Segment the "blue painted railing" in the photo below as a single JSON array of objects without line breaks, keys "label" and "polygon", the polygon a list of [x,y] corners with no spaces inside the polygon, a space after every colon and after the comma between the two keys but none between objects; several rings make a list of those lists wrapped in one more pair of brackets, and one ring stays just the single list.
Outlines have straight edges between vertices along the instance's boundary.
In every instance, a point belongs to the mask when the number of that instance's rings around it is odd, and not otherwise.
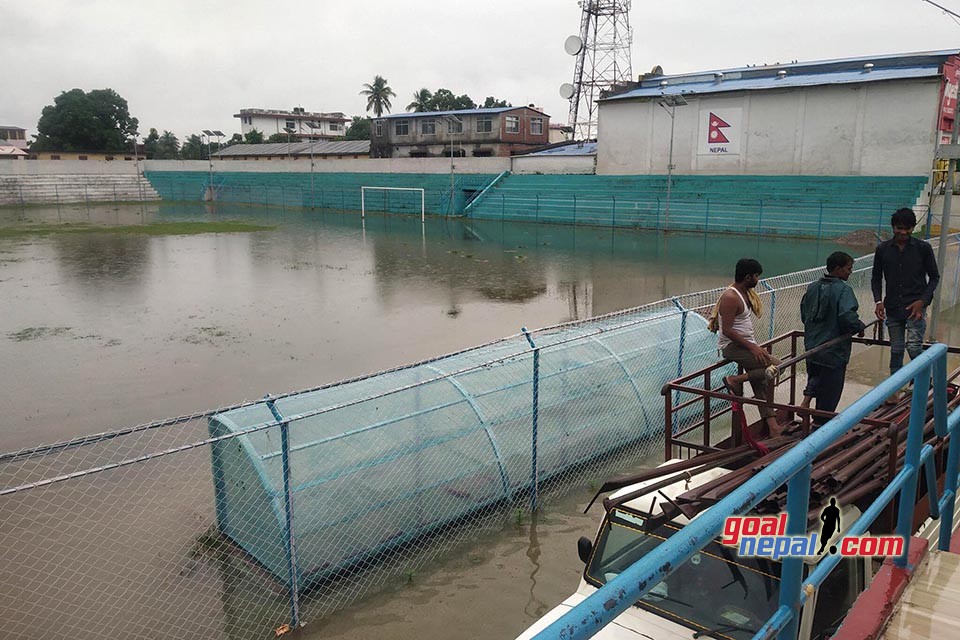
[{"label": "blue painted railing", "polygon": [[[915,497],[920,469],[925,468],[929,479],[933,473],[932,447],[923,444],[922,439],[931,374],[934,387],[934,422],[937,436],[950,435],[943,496],[932,501],[931,516],[942,515],[939,548],[946,551],[949,547],[956,491],[959,447],[953,445],[960,436],[960,409],[947,416],[946,365],[947,346],[936,343],[906,366],[866,394],[837,416],[637,562],[535,636],[539,640],[581,640],[592,636],[626,610],[695,554],[721,534],[727,517],[746,513],[779,487],[787,482],[787,535],[806,535],[806,517],[809,507],[810,478],[813,460],[876,408],[889,396],[912,381],[913,391],[904,467],[845,535],[863,534],[885,507],[899,494]],[[799,613],[807,597],[806,591],[818,588],[841,559],[839,554],[823,559],[806,580],[802,581],[803,558],[784,558],[778,608],[753,639],[797,640]],[[915,500],[900,500],[895,534],[910,540]],[[895,559],[896,566],[906,567],[909,544],[905,544],[903,554]],[[931,496],[935,496],[936,484],[928,481]]]}]

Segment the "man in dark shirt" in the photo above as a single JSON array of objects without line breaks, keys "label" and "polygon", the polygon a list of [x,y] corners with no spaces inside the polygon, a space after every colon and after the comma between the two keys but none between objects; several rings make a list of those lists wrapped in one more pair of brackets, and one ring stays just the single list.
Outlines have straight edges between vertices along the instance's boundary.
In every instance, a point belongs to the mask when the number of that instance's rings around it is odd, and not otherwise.
[{"label": "man in dark shirt", "polygon": [[[920,354],[926,328],[925,309],[931,302],[940,277],[932,247],[926,242],[911,236],[917,221],[914,212],[908,208],[901,208],[894,213],[891,219],[893,238],[878,244],[875,254],[871,282],[877,319],[886,321],[891,344],[890,357],[890,369],[891,375],[903,366],[903,357],[905,348],[912,360]],[[885,297],[881,297],[882,291],[881,282],[886,282]]]},{"label": "man in dark shirt", "polygon": [[859,317],[857,297],[847,282],[853,270],[854,262],[852,256],[839,251],[831,254],[826,261],[827,274],[809,285],[801,301],[801,319],[804,324],[804,348],[808,351],[844,335],[848,338],[810,356],[807,362],[808,381],[802,406],[809,406],[811,397],[816,397],[816,409],[833,412],[838,406],[844,385],[846,369],[850,359],[852,342],[848,336],[856,333],[862,337],[865,326]]}]

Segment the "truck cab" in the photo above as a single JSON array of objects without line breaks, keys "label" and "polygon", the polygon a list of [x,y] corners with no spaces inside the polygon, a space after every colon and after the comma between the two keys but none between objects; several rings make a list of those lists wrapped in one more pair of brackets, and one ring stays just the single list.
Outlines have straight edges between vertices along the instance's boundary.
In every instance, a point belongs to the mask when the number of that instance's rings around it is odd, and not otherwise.
[{"label": "truck cab", "polygon": [[[764,557],[739,557],[736,550],[715,539],[593,637],[605,639],[662,640],[713,638],[724,640],[746,640],[753,636],[778,607],[781,563]],[[518,640],[529,639],[691,521],[682,514],[664,522],[661,507],[695,485],[708,482],[729,472],[721,467],[676,482],[642,497],[620,502],[616,498],[636,491],[653,482],[642,482],[622,488],[605,501],[606,509],[595,540],[580,538],[577,551],[585,565],[577,591],[519,636]],[[806,604],[802,612],[798,640],[825,640],[832,635],[855,600],[872,578],[872,558],[849,558],[843,560]],[[860,516],[859,509],[850,505],[842,509],[840,534]],[[814,568],[823,555],[805,559],[806,574]]]}]

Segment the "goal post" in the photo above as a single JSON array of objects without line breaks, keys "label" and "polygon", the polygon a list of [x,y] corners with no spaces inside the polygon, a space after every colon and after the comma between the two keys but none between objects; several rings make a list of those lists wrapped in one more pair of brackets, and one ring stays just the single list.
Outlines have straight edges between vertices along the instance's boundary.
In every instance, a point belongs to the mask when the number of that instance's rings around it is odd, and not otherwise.
[{"label": "goal post", "polygon": [[420,192],[421,223],[425,222],[425,189],[421,188],[389,187],[381,186],[361,186],[361,212],[362,218],[365,218],[365,199],[367,191],[381,191]]}]

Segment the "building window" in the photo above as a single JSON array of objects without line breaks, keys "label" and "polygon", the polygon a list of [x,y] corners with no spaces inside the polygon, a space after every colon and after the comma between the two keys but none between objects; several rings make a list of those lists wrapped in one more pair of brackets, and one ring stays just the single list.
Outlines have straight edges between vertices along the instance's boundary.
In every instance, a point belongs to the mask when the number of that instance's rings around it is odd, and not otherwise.
[{"label": "building window", "polygon": [[518,116],[505,116],[505,129],[506,133],[519,133],[520,129],[520,120]]},{"label": "building window", "polygon": [[424,119],[420,121],[420,131],[421,135],[436,135],[436,125],[435,120],[431,119]]},{"label": "building window", "polygon": [[59,160],[61,159],[60,155],[54,154],[50,156],[51,161],[52,160]]},{"label": "building window", "polygon": [[543,135],[543,118],[535,117],[531,119],[531,135]]},{"label": "building window", "polygon": [[488,116],[481,116],[477,118],[476,127],[476,133],[492,133],[492,117]]},{"label": "building window", "polygon": [[342,129],[342,125],[341,123],[331,122],[330,124],[329,122],[329,127],[330,131],[341,131]]},{"label": "building window", "polygon": [[78,160],[88,160],[88,156],[86,155],[79,155],[78,158]]},{"label": "building window", "polygon": [[450,134],[461,134],[463,131],[463,120],[457,120],[452,117],[447,119],[447,132]]},{"label": "building window", "polygon": [[130,161],[134,159],[134,158],[129,156],[125,156],[124,159],[126,161]]},{"label": "building window", "polygon": [[383,120],[375,120],[375,137],[383,137]]},{"label": "building window", "polygon": [[291,119],[287,119],[286,121],[285,128],[290,129],[294,129],[296,128],[295,123],[295,121]]},{"label": "building window", "polygon": [[395,122],[395,129],[394,134],[397,136],[405,136],[409,135],[409,120],[399,120]]}]

